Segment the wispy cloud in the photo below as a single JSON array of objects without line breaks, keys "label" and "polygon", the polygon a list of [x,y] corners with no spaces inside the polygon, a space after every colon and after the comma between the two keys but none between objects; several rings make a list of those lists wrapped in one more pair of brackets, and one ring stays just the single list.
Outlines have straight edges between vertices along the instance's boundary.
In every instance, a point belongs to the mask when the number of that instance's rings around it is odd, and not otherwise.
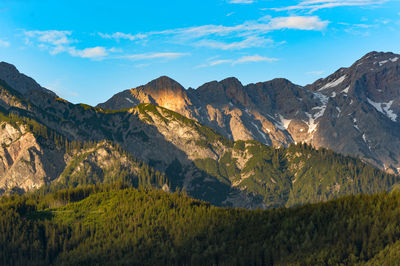
[{"label": "wispy cloud", "polygon": [[210,64],[203,65],[206,66],[213,66],[222,64],[231,63],[235,60],[223,59],[219,59],[221,60],[216,60],[209,63]]},{"label": "wispy cloud", "polygon": [[326,20],[322,20],[317,16],[297,16],[279,17],[273,18],[265,16],[257,20],[247,21],[241,24],[231,26],[219,25],[214,24],[172,29],[135,34],[118,32],[110,34],[99,33],[100,37],[118,40],[123,38],[134,41],[139,39],[149,41],[153,40],[176,43],[192,46],[203,47],[225,50],[237,50],[255,47],[261,47],[274,42],[265,35],[273,31],[284,29],[314,31],[321,31],[325,29],[330,22]]},{"label": "wispy cloud", "polygon": [[78,42],[75,40],[70,38],[73,32],[69,31],[65,31],[49,30],[47,31],[26,31],[24,32],[27,44],[37,44],[38,47],[45,50],[48,50],[51,55],[54,55],[65,52],[75,57],[87,58],[96,59],[102,59],[114,50],[99,46],[85,48],[80,50],[71,44]]},{"label": "wispy cloud", "polygon": [[261,47],[265,45],[267,43],[273,43],[273,40],[259,37],[257,36],[251,36],[241,41],[235,42],[230,42],[230,43],[213,40],[204,39],[197,42],[195,46],[213,48],[225,50],[236,50],[255,47]]},{"label": "wispy cloud", "polygon": [[369,36],[370,34],[369,30],[372,28],[376,28],[380,25],[376,24],[355,24],[343,22],[339,22],[338,25],[343,25],[344,27],[344,32],[354,35],[365,36]]},{"label": "wispy cloud", "polygon": [[272,8],[272,9],[277,11],[298,10],[308,10],[309,12],[313,12],[321,9],[338,7],[345,6],[359,6],[378,5],[386,2],[389,0],[308,0],[304,1],[300,1],[300,3],[296,5],[289,6],[278,8]]},{"label": "wispy cloud", "polygon": [[77,41],[69,38],[69,36],[73,33],[70,31],[60,31],[56,30],[40,31],[34,30],[36,31],[26,31],[24,32],[26,39],[28,43],[32,38],[36,38],[39,42],[44,43],[46,43],[55,46],[59,46],[66,45]]},{"label": "wispy cloud", "polygon": [[279,61],[277,60],[279,59],[275,58],[266,57],[258,55],[250,55],[246,56],[243,56],[239,58],[235,59],[219,59],[215,60],[215,58],[207,63],[202,65],[198,66],[198,68],[214,66],[224,64],[229,64],[233,66],[234,65],[247,63],[266,62],[270,62]]},{"label": "wispy cloud", "polygon": [[189,53],[179,53],[167,52],[164,52],[160,53],[150,53],[134,54],[124,55],[117,58],[122,58],[134,60],[140,60],[159,59],[174,59],[190,55]]},{"label": "wispy cloud", "polygon": [[11,44],[7,41],[0,39],[0,47],[9,47],[10,45]]},{"label": "wispy cloud", "polygon": [[139,33],[134,35],[133,34],[118,32],[116,32],[112,34],[100,33],[98,33],[99,36],[105,39],[114,39],[119,41],[120,39],[124,39],[132,41],[137,40],[145,39],[147,36],[148,35]]},{"label": "wispy cloud", "polygon": [[228,2],[232,4],[251,4],[255,2],[254,0],[229,0]]},{"label": "wispy cloud", "polygon": [[95,47],[87,48],[81,50],[71,49],[69,52],[71,55],[80,57],[85,58],[95,58],[104,57],[108,55],[108,51],[106,48],[99,46]]},{"label": "wispy cloud", "polygon": [[310,30],[322,30],[326,28],[329,23],[329,21],[323,21],[317,16],[292,16],[288,17],[279,17],[271,19],[271,20],[268,24],[271,30],[287,29]]},{"label": "wispy cloud", "polygon": [[273,58],[265,57],[257,55],[254,55],[250,56],[244,56],[234,61],[233,64],[251,63],[254,62],[273,62],[279,60],[275,58]]},{"label": "wispy cloud", "polygon": [[321,20],[318,16],[291,16],[287,17],[278,17],[274,18],[268,17],[264,17],[256,21],[250,21],[233,26],[215,25],[205,25],[194,27],[175,29],[150,33],[151,36],[156,34],[163,35],[177,35],[183,38],[199,38],[212,35],[223,36],[228,36],[234,34],[242,36],[267,33],[276,30],[284,29],[305,30],[315,30],[319,31],[325,29],[329,22]]}]

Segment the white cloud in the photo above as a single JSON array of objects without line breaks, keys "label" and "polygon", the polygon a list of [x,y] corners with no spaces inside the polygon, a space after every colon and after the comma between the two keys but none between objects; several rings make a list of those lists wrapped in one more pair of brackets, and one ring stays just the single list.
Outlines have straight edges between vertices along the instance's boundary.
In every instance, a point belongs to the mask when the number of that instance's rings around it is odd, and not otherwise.
[{"label": "white cloud", "polygon": [[65,31],[50,30],[46,31],[25,31],[24,33],[27,38],[36,38],[39,42],[44,43],[46,43],[55,46],[59,46],[69,44],[75,42],[75,40],[69,39],[69,36],[73,33],[70,31]]},{"label": "white cloud", "polygon": [[272,18],[268,15],[260,19],[246,22],[232,26],[218,25],[211,24],[184,28],[171,29],[144,33],[134,35],[126,33],[118,32],[111,34],[105,34],[99,33],[100,37],[118,40],[124,38],[130,40],[146,39],[147,40],[153,38],[160,42],[161,41],[183,44],[184,45],[199,46],[227,50],[237,50],[252,47],[260,47],[273,42],[271,39],[265,37],[265,35],[273,31],[282,29],[303,30],[311,30],[320,31],[325,29],[330,21],[322,20],[317,16],[293,16]]},{"label": "white cloud", "polygon": [[251,4],[255,2],[254,0],[230,0],[229,3],[234,4]]},{"label": "white cloud", "polygon": [[222,64],[229,64],[234,65],[246,63],[266,62],[270,62],[279,61],[277,60],[279,59],[275,58],[266,57],[258,55],[252,55],[248,56],[243,56],[237,59],[220,59],[211,61],[206,64],[204,64],[197,67],[205,67],[214,66]]},{"label": "white cloud", "polygon": [[206,40],[204,39],[199,41],[195,44],[196,46],[212,48],[220,49],[225,50],[236,50],[254,47],[261,47],[265,45],[267,43],[273,43],[272,39],[267,39],[256,36],[251,36],[241,41],[228,43],[219,41],[211,40]]},{"label": "white cloud", "polygon": [[133,35],[128,33],[116,32],[112,34],[110,34],[98,33],[100,37],[104,38],[105,39],[115,39],[119,41],[121,39],[126,39],[131,41],[144,39],[148,36],[145,34],[141,34],[141,33]]},{"label": "white cloud", "polygon": [[323,21],[317,16],[299,16],[279,17],[273,18],[266,16],[256,21],[251,21],[233,26],[213,25],[204,25],[200,26],[176,29],[162,31],[149,33],[149,35],[175,35],[183,39],[191,39],[214,35],[219,36],[229,36],[233,35],[238,36],[253,36],[256,34],[264,34],[276,30],[287,28],[287,29],[308,30],[317,30],[319,31],[325,29],[329,22],[330,21]]},{"label": "white cloud", "polygon": [[234,62],[233,61],[233,60],[226,59],[222,59],[220,60],[216,60],[209,63],[209,66],[213,66],[221,64],[230,63]]},{"label": "white cloud", "polygon": [[126,55],[118,57],[119,58],[124,58],[134,60],[140,60],[159,59],[174,59],[189,55],[188,53],[177,53],[169,52],[165,52],[163,53],[152,53],[134,54]]},{"label": "white cloud", "polygon": [[296,5],[279,8],[272,8],[272,9],[277,11],[298,10],[309,10],[311,13],[320,9],[331,8],[345,6],[357,6],[376,5],[384,3],[388,1],[389,0],[307,0],[303,1],[300,1],[300,3]]},{"label": "white cloud", "polygon": [[73,32],[69,31],[65,31],[49,30],[47,31],[26,31],[24,32],[26,39],[27,44],[33,43],[37,43],[38,47],[45,50],[48,50],[51,55],[55,55],[61,53],[67,53],[74,57],[89,58],[93,59],[95,58],[100,59],[106,56],[111,52],[115,51],[115,48],[108,49],[104,47],[99,46],[79,49],[71,45],[77,41],[70,38]]},{"label": "white cloud", "polygon": [[233,62],[233,64],[239,64],[253,62],[273,62],[279,60],[275,58],[273,58],[265,57],[257,55],[252,55],[254,56],[244,56],[240,58]]},{"label": "white cloud", "polygon": [[9,47],[10,45],[11,44],[7,41],[0,39],[0,47]]},{"label": "white cloud", "polygon": [[73,56],[77,56],[83,58],[99,58],[104,57],[108,55],[108,53],[107,49],[103,47],[98,46],[96,47],[87,48],[80,50],[76,50],[78,49],[72,48],[69,51],[69,53]]},{"label": "white cloud", "polygon": [[289,29],[310,30],[321,30],[325,29],[329,22],[330,21],[321,21],[319,17],[317,16],[293,16],[289,17],[279,17],[271,19],[268,25],[272,29],[270,30],[281,29]]}]

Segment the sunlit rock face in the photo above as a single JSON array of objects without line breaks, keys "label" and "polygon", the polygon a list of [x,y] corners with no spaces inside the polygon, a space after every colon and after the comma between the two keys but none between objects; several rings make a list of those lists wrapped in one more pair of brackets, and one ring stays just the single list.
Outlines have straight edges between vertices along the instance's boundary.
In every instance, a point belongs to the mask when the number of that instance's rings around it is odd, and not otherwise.
[{"label": "sunlit rock face", "polygon": [[306,142],[318,147],[328,147],[339,153],[355,155],[376,166],[395,173],[400,171],[400,148],[400,144],[400,54],[371,52],[347,68],[342,68],[331,75],[304,87],[296,85],[285,79],[277,79],[253,84],[243,85],[235,78],[209,82],[196,89],[185,89],[175,81],[167,77],[161,77],[143,86],[116,94],[109,101],[98,105],[103,108],[112,109],[128,108],[141,103],[153,103],[175,111],[215,129],[221,134],[233,140],[243,140],[254,139],[268,145],[286,146],[292,143]]}]

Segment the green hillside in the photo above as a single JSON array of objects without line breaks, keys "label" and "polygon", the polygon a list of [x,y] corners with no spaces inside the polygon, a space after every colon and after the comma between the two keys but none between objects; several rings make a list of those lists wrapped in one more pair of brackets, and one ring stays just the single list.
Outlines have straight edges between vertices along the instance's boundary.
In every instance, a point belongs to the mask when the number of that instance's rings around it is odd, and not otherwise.
[{"label": "green hillside", "polygon": [[0,205],[0,263],[4,265],[42,265],[46,264],[87,265],[111,263],[121,265],[213,265],[330,265],[364,263],[370,261],[373,266],[382,261],[389,253],[393,262],[399,262],[397,248],[400,237],[400,192],[395,192],[372,195],[349,196],[332,201],[288,209],[284,208],[262,211],[213,207],[207,203],[192,199],[181,193],[166,193],[161,191],[126,188],[120,183],[104,186],[90,186],[60,191],[42,196],[31,194],[22,196],[2,197]]}]

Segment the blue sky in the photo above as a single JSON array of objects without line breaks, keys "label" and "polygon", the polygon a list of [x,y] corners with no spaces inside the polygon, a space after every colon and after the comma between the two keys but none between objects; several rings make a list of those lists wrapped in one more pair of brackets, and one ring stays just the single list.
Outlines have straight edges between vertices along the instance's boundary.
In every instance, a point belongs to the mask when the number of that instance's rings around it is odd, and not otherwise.
[{"label": "blue sky", "polygon": [[54,91],[63,98],[75,103],[82,102],[95,105],[106,100],[117,92],[144,84],[162,75],[168,75],[187,87],[197,87],[206,82],[235,76],[245,84],[283,77],[303,86],[328,75],[340,67],[349,65],[369,51],[391,51],[400,54],[400,0],[305,0],[287,1],[265,0],[141,1],[11,0],[0,0],[0,60],[14,64],[22,72],[32,77],[42,85]]}]

